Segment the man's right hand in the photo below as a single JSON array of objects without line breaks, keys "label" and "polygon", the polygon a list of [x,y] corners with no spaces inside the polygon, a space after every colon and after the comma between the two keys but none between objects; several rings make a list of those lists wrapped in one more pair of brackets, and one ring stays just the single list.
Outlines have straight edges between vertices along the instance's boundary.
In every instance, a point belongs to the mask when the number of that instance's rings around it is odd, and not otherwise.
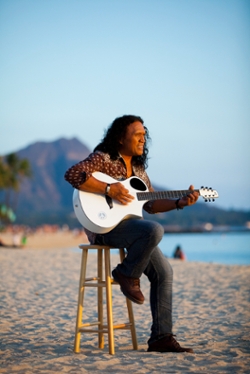
[{"label": "man's right hand", "polygon": [[129,194],[129,190],[125,188],[123,184],[119,182],[115,183],[112,183],[110,186],[110,190],[108,195],[112,198],[116,200],[122,204],[125,205],[129,204],[134,198],[133,196]]}]

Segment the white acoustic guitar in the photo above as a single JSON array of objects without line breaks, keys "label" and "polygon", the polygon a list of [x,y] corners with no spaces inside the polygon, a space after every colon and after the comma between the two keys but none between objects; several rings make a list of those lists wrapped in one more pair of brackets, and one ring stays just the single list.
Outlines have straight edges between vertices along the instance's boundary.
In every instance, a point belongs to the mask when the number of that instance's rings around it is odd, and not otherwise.
[{"label": "white acoustic guitar", "polygon": [[[87,229],[95,233],[102,234],[109,232],[123,220],[130,218],[142,218],[143,214],[142,213],[143,206],[147,201],[152,200],[165,199],[167,198],[172,199],[181,198],[189,194],[190,190],[168,191],[163,191],[149,192],[147,187],[143,180],[137,177],[133,176],[121,182],[129,191],[132,196],[134,196],[134,200],[127,205],[123,205],[117,201],[112,199],[108,196],[101,194],[80,191],[75,188],[73,195],[73,205],[76,216],[80,223]],[[209,188],[202,188],[200,190],[196,190],[207,202],[218,198],[218,192]],[[100,181],[112,184],[118,181],[109,176],[100,172],[96,172],[92,175]]]}]

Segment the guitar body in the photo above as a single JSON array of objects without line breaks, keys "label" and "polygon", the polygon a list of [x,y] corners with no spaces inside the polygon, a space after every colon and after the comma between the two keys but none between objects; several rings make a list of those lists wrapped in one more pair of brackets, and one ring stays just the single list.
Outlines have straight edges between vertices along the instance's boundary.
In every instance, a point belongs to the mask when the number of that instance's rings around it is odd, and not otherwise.
[{"label": "guitar body", "polygon": [[[128,188],[130,194],[134,196],[134,200],[128,204],[124,205],[102,194],[96,194],[75,189],[73,195],[73,205],[76,216],[80,223],[88,230],[99,234],[103,234],[109,232],[123,220],[130,218],[142,218],[142,209],[146,201],[138,201],[136,194],[139,190],[140,192],[149,191],[146,185],[139,177],[131,177],[121,182],[127,190]],[[96,171],[93,176],[100,181],[108,183],[117,183],[118,181],[107,175]]]}]

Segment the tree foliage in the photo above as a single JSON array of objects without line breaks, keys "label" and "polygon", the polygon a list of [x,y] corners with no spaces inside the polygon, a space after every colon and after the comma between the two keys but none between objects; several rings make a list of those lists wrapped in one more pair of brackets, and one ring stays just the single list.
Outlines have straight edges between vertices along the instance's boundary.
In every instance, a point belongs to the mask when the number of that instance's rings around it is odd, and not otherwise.
[{"label": "tree foliage", "polygon": [[11,153],[5,157],[0,157],[0,190],[4,190],[4,201],[0,202],[1,208],[1,217],[2,219],[6,218],[8,221],[8,215],[3,212],[9,212],[15,210],[17,203],[17,199],[12,199],[14,193],[19,191],[21,184],[25,178],[30,178],[32,175],[32,173],[29,161],[26,159],[20,159],[15,153]]}]

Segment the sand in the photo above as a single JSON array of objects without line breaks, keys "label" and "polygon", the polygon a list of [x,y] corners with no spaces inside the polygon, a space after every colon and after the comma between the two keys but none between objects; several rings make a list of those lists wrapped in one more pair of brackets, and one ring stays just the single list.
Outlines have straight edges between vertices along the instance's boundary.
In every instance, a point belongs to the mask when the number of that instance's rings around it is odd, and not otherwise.
[{"label": "sand", "polygon": [[[60,248],[58,249],[67,248],[71,248],[78,247],[79,243],[87,243],[88,241],[86,236],[83,230],[57,230],[53,233],[49,232],[46,232],[46,230],[52,230],[51,227],[38,229],[35,233],[30,232],[27,236],[27,240],[26,243],[23,247],[23,249],[51,249]],[[16,240],[16,235],[10,231],[8,232],[0,233],[0,239],[7,247],[12,248],[14,247]],[[18,236],[18,244],[21,246],[22,231]]]},{"label": "sand", "polygon": [[[33,237],[33,243],[29,237],[26,249],[0,248],[0,373],[12,374],[49,373],[163,373],[250,373],[250,266],[229,266],[183,261],[170,259],[174,272],[173,313],[174,331],[179,342],[194,349],[195,354],[157,353],[147,353],[147,341],[150,332],[151,320],[149,304],[149,284],[146,277],[142,276],[141,287],[146,299],[142,307],[133,303],[139,347],[138,351],[133,350],[129,331],[115,331],[115,356],[109,355],[106,335],[104,350],[98,349],[96,333],[82,336],[80,354],[74,354],[73,347],[81,253],[77,249],[77,245],[85,238],[68,233],[61,235],[57,233]],[[113,288],[114,302],[114,319],[118,321],[126,320],[124,298],[117,286]],[[92,288],[86,295],[86,313],[91,319],[95,313],[96,295]],[[89,259],[89,269],[95,268],[95,254],[90,254]],[[115,252],[112,256],[113,267],[118,261],[118,256]]]}]

